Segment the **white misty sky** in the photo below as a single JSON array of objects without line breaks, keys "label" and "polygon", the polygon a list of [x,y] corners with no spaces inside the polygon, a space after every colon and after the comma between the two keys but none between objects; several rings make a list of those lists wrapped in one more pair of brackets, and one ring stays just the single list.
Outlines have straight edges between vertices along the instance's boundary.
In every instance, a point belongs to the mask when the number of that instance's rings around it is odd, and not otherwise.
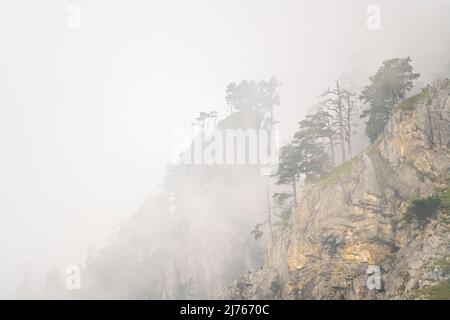
[{"label": "white misty sky", "polygon": [[[102,246],[117,223],[134,212],[145,199],[156,192],[169,157],[171,133],[190,124],[199,111],[216,110],[225,115],[224,91],[227,84],[245,79],[263,80],[275,75],[283,84],[281,89],[282,103],[279,113],[282,134],[286,137],[292,133],[301,117],[314,103],[318,94],[347,71],[362,81],[386,58],[411,55],[415,68],[428,80],[433,73],[441,70],[449,56],[450,6],[446,0],[418,1],[392,1],[207,0],[177,1],[97,0],[49,1],[16,0],[0,2],[0,292],[0,296],[13,297],[19,285],[24,271],[28,270],[36,281],[54,264],[64,269],[67,264],[82,263],[89,245]],[[372,3],[381,7],[381,30],[371,31],[366,28],[366,9]],[[81,10],[81,26],[79,30],[69,30],[66,26],[68,5],[77,5]]]}]

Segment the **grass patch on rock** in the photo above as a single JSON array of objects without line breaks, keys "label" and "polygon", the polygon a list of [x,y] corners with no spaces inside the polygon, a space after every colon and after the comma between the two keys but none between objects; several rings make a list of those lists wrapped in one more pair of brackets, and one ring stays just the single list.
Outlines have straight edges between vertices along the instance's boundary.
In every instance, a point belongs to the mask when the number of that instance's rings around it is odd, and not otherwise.
[{"label": "grass patch on rock", "polygon": [[450,224],[450,187],[440,194],[440,199],[441,203],[440,207],[441,211],[439,218],[442,223],[446,224]]},{"label": "grass patch on rock", "polygon": [[400,103],[399,108],[405,110],[414,110],[416,106],[421,100],[427,96],[428,92],[429,91],[425,88],[422,92],[407,99]]},{"label": "grass patch on rock", "polygon": [[428,223],[430,219],[436,215],[439,208],[440,209],[441,201],[438,195],[434,195],[427,198],[421,198],[413,200],[408,207],[405,214],[405,221],[408,223],[416,223],[420,226],[424,226]]},{"label": "grass patch on rock", "polygon": [[424,226],[432,219],[437,217],[439,221],[445,224],[450,224],[450,186],[443,191],[438,192],[431,196],[427,198],[422,198],[416,199],[411,201],[406,211],[405,216],[405,221],[408,223],[416,223],[420,226]]},{"label": "grass patch on rock", "polygon": [[450,300],[450,279],[449,279],[441,281],[437,284],[432,286],[419,289],[413,296],[412,294],[412,298],[416,299],[431,300]]},{"label": "grass patch on rock", "polygon": [[434,266],[442,270],[444,276],[450,275],[450,256],[449,256],[445,258],[444,258],[437,262],[436,262]]},{"label": "grass patch on rock", "polygon": [[359,158],[355,157],[338,166],[324,176],[317,180],[317,184],[321,186],[327,186],[332,185],[338,182],[340,178],[351,171],[353,165],[356,161]]}]

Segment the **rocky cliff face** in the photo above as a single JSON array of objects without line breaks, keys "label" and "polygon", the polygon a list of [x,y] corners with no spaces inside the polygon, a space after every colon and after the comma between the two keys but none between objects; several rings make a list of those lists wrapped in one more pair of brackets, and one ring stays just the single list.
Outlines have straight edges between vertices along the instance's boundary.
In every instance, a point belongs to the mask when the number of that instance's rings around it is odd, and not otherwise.
[{"label": "rocky cliff face", "polygon": [[[315,183],[305,186],[296,214],[291,218],[292,229],[286,234],[279,235],[270,248],[263,268],[239,278],[226,293],[224,298],[241,299],[375,299],[450,298],[450,231],[449,227],[450,201],[450,81],[444,81],[405,101],[394,108],[391,118],[382,136],[363,153],[339,167]],[[380,269],[381,287],[368,289],[368,267]]]}]

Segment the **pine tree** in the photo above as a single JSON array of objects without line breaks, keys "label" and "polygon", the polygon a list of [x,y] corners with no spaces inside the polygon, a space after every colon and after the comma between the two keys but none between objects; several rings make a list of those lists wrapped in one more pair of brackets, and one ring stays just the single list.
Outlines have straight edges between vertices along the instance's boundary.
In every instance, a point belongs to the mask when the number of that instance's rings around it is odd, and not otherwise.
[{"label": "pine tree", "polygon": [[299,167],[300,173],[304,175],[306,181],[309,181],[321,175],[324,171],[328,163],[328,157],[324,150],[324,146],[320,139],[324,135],[323,127],[318,127],[316,122],[307,119],[300,122],[300,130],[295,133],[293,142],[296,152],[295,152]]},{"label": "pine tree", "polygon": [[314,114],[299,122],[299,130],[296,132],[292,141],[281,148],[278,172],[274,175],[277,179],[275,183],[292,186],[292,194],[294,207],[297,208],[297,184],[302,177],[306,181],[310,181],[315,178],[320,176],[326,169],[328,165],[329,158],[324,149],[324,144],[321,140],[327,133],[326,128],[322,122],[317,121]]},{"label": "pine tree", "polygon": [[289,143],[289,144],[282,146],[280,152],[280,161],[277,172],[274,176],[276,177],[276,184],[287,185],[292,186],[292,195],[295,208],[297,204],[297,184],[302,174],[301,170],[301,166],[299,160],[298,150],[293,144]]},{"label": "pine tree", "polygon": [[260,113],[262,117],[266,119],[268,123],[267,127],[271,128],[274,122],[274,117],[273,112],[275,107],[280,105],[280,97],[277,91],[278,87],[281,85],[274,76],[267,81],[258,81],[260,82],[243,80],[238,84],[232,83],[227,86],[226,93],[226,101],[232,114],[233,110],[242,111],[254,111]]},{"label": "pine tree", "polygon": [[366,125],[366,134],[372,143],[382,133],[390,116],[391,107],[402,101],[406,96],[407,92],[413,88],[414,82],[420,75],[419,73],[413,73],[413,68],[410,64],[411,60],[408,56],[407,58],[397,58],[384,61],[382,66],[378,70],[376,74],[369,78],[370,84],[363,88],[360,98],[362,101],[369,104],[369,108],[362,113],[361,118],[368,118]]}]

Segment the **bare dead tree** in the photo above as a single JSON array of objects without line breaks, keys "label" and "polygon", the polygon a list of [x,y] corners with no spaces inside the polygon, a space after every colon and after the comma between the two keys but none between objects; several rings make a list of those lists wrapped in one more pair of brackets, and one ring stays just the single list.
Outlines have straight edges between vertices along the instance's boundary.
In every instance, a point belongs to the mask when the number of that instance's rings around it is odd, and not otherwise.
[{"label": "bare dead tree", "polygon": [[316,115],[321,123],[323,123],[325,131],[324,135],[326,140],[325,145],[328,149],[328,153],[330,156],[332,168],[336,166],[336,157],[335,153],[336,139],[337,141],[336,134],[336,128],[333,116],[327,109],[325,103],[319,103],[317,106],[317,111]]},{"label": "bare dead tree", "polygon": [[329,138],[333,164],[334,164],[334,156],[335,152],[334,148],[335,144],[340,146],[340,151],[343,163],[347,160],[347,154],[350,159],[352,156],[352,137],[354,128],[356,124],[353,120],[359,109],[359,105],[356,99],[356,94],[349,90],[342,88],[338,79],[333,88],[328,88],[326,92],[321,96],[326,98],[322,103],[322,113],[328,116],[330,134]]},{"label": "bare dead tree", "polygon": [[336,81],[333,88],[328,88],[326,92],[321,96],[327,97],[324,103],[326,110],[330,112],[333,117],[333,124],[337,134],[338,140],[334,142],[340,145],[341,152],[342,162],[346,162],[346,150],[345,146],[346,142],[345,128],[344,99],[344,92],[341,88],[339,81]]},{"label": "bare dead tree", "polygon": [[343,90],[343,106],[344,122],[345,140],[347,144],[348,151],[348,155],[351,160],[352,156],[352,138],[354,127],[358,124],[353,121],[354,117],[359,110],[360,106],[357,102],[356,97],[356,93],[349,90]]}]

